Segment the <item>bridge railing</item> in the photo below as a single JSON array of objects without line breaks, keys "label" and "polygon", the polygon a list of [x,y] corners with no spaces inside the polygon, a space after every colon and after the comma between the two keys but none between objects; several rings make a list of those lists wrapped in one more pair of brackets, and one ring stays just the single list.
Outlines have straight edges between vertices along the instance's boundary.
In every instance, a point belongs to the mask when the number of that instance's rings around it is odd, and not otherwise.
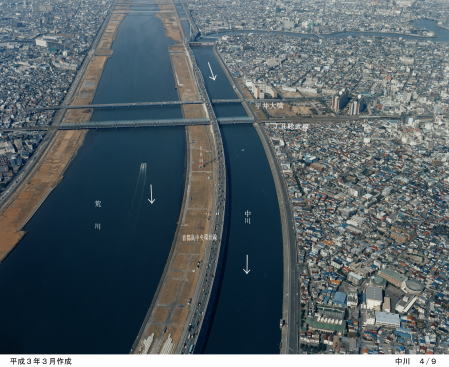
[{"label": "bridge railing", "polygon": [[60,124],[59,129],[65,130],[82,129],[110,128],[131,127],[159,126],[174,126],[197,125],[205,125],[210,124],[209,119],[168,119],[164,120],[128,120],[106,121],[94,121],[82,123],[64,123]]}]

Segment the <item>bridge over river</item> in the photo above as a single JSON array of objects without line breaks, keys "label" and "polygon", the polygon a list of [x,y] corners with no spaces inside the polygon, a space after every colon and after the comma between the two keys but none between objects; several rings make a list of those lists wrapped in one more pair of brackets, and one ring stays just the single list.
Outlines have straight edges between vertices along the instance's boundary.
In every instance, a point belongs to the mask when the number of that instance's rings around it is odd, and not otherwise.
[{"label": "bridge over river", "polygon": [[[205,104],[204,100],[190,100],[185,101],[150,101],[136,102],[95,104],[75,105],[54,105],[35,108],[28,111],[32,113],[48,110],[58,110],[81,109],[105,109],[128,108],[139,107],[162,106],[178,105],[201,104]],[[319,100],[319,97],[296,97],[294,98],[259,99],[245,98],[219,99],[211,99],[211,104],[234,103],[241,103],[245,102],[250,103],[289,103]]]},{"label": "bridge over river", "polygon": [[[199,119],[190,119],[180,118],[178,119],[156,119],[124,120],[90,121],[83,123],[61,123],[60,125],[42,126],[8,127],[0,128],[0,132],[17,131],[33,131],[64,130],[97,129],[120,128],[131,128],[161,126],[178,126],[201,125],[206,125],[212,123],[208,118]],[[376,120],[380,119],[397,120],[404,118],[400,115],[383,116],[385,115],[353,115],[355,116],[341,115],[336,116],[328,115],[321,115],[319,116],[299,116],[283,118],[277,118],[255,119],[251,117],[225,117],[217,118],[218,125],[243,124],[262,124],[266,123],[303,125],[304,124],[321,124],[338,123],[354,121]],[[433,115],[419,115],[415,118],[422,119],[432,119]]]}]

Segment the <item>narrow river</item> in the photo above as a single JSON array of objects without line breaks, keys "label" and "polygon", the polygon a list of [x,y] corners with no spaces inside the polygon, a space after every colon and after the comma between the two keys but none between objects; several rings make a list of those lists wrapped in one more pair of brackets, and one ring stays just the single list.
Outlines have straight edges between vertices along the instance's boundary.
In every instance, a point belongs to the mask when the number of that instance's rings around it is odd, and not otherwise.
[{"label": "narrow river", "polygon": [[[207,41],[213,40],[225,35],[242,34],[257,34],[271,36],[283,36],[303,38],[321,38],[325,39],[353,37],[369,37],[392,38],[401,38],[411,40],[416,40],[438,42],[449,42],[449,30],[441,27],[438,24],[435,20],[422,18],[410,22],[415,28],[412,34],[407,34],[384,32],[360,31],[346,31],[324,34],[306,33],[282,31],[270,30],[252,30],[248,29],[238,30],[229,30],[211,33],[201,37],[201,40]],[[422,36],[418,35],[417,30],[426,30],[434,33],[434,36]]]},{"label": "narrow river", "polygon": [[[282,309],[282,239],[279,210],[275,188],[271,172],[263,147],[255,130],[251,125],[238,126],[230,125],[222,128],[228,175],[228,198],[227,202],[228,218],[225,229],[227,234],[224,245],[223,269],[219,275],[221,282],[215,301],[216,306],[210,317],[209,329],[203,331],[204,353],[279,353],[280,333],[279,325]],[[236,98],[236,94],[220,66],[211,47],[193,48],[199,66],[205,77],[208,92],[212,99]],[[218,117],[245,116],[245,112],[241,104],[225,104],[217,113]],[[218,76],[215,82],[208,78],[208,61]],[[250,272],[246,275],[243,269],[246,265],[247,254]]]}]

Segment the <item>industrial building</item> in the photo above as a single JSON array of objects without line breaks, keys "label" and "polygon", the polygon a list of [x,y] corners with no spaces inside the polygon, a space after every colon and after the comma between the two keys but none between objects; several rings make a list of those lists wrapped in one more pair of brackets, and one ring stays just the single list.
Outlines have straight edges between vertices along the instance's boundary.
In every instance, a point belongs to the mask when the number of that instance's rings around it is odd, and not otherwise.
[{"label": "industrial building", "polygon": [[377,274],[388,282],[399,288],[400,288],[407,279],[405,276],[395,271],[388,268],[386,268],[382,270]]}]

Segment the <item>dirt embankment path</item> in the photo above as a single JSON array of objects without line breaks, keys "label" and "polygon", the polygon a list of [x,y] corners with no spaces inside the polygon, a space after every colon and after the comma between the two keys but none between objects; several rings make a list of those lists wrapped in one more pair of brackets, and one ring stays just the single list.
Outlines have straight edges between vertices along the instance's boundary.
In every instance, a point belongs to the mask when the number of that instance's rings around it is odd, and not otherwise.
[{"label": "dirt embankment path", "polygon": [[[210,125],[186,126],[187,146],[187,165],[186,184],[183,203],[177,229],[168,260],[156,294],[135,344],[133,352],[139,354],[152,353],[174,353],[179,350],[180,344],[187,331],[191,309],[198,294],[203,271],[207,265],[208,254],[214,234],[212,233],[215,223],[216,191],[218,176],[218,164],[214,155],[215,149],[212,129]],[[167,35],[177,43],[169,47],[170,58],[180,100],[201,100],[187,52],[183,44],[179,21],[173,5],[164,4],[159,7],[165,12],[157,14],[164,26]],[[203,105],[183,105],[183,117],[188,118],[208,118]]]}]

